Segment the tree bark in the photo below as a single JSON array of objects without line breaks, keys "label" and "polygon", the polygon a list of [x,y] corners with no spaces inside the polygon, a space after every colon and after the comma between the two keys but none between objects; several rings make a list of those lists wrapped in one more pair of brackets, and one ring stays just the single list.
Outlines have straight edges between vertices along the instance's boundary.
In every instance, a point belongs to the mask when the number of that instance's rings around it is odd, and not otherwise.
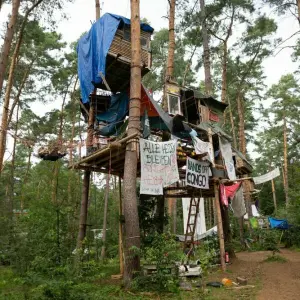
[{"label": "tree bark", "polygon": [[[26,11],[23,22],[22,22],[17,41],[14,51],[9,71],[9,77],[8,77],[3,107],[1,126],[0,137],[0,176],[3,168],[3,162],[6,145],[6,141],[8,125],[8,116],[10,100],[10,97],[12,89],[15,69],[17,64],[17,60],[22,42],[25,28],[28,18],[30,14],[43,0],[39,0]],[[1,87],[1,77],[0,79],[0,89]],[[1,69],[0,72],[1,75]]]},{"label": "tree bark", "polygon": [[206,23],[206,15],[205,4],[205,0],[200,0],[201,18],[202,29],[203,43],[203,60],[204,64],[205,82],[205,90],[207,95],[212,95],[213,91],[213,87],[211,73],[210,53],[209,46],[209,41]]},{"label": "tree bark", "polygon": [[28,67],[23,77],[20,85],[18,89],[17,94],[15,97],[11,107],[9,111],[8,119],[7,124],[7,126],[9,126],[13,115],[14,110],[17,104],[19,103],[20,97],[24,87],[29,75],[33,65],[34,61],[33,59]]},{"label": "tree bark", "polygon": [[241,153],[245,156],[246,154],[246,148],[245,129],[244,110],[243,100],[243,96],[240,91],[239,93],[238,91],[237,98],[237,102],[239,121],[239,149]]},{"label": "tree bark", "polygon": [[90,179],[91,172],[89,171],[85,171],[84,174],[83,181],[82,196],[80,214],[79,229],[77,241],[77,249],[82,249],[82,244],[84,239],[86,235],[87,220],[88,202],[89,193]]},{"label": "tree bark", "polygon": [[289,199],[288,182],[288,154],[287,135],[287,128],[285,111],[284,110],[283,121],[283,140],[284,158],[284,165],[283,170],[284,168],[284,175],[283,173],[284,178],[284,182],[285,184],[284,188],[286,201],[286,205],[287,207],[289,203]]},{"label": "tree bark", "polygon": [[20,204],[21,212],[22,214],[24,207],[24,202],[25,196],[24,187],[27,183],[28,178],[31,164],[31,157],[32,151],[31,147],[28,147],[28,155],[26,171],[22,185],[22,192]]},{"label": "tree bark", "polygon": [[227,67],[228,47],[228,40],[232,32],[233,20],[234,22],[235,9],[233,8],[232,12],[231,19],[227,32],[227,34],[224,40],[223,41],[223,49],[222,68],[222,85],[221,100],[224,104],[226,102],[227,90]]},{"label": "tree bark", "polygon": [[[170,6],[169,15],[169,41],[168,54],[166,71],[165,80],[165,85],[170,79],[171,81],[174,71],[174,63],[175,43],[175,11],[176,1],[174,0],[170,0],[169,2]],[[168,104],[166,92],[166,86],[165,86],[163,98],[163,107],[166,112],[168,109]]]},{"label": "tree bark", "polygon": [[96,19],[97,21],[100,17],[100,1],[99,0],[95,0],[95,5],[96,15]]},{"label": "tree bark", "polygon": [[122,191],[122,186],[121,179],[119,176],[119,252],[120,270],[120,274],[123,275],[124,273],[124,264],[123,245],[123,226],[122,222],[121,217],[123,214],[123,210]]},{"label": "tree bark", "polygon": [[10,210],[11,214],[13,214],[14,200],[14,178],[15,164],[16,148],[18,132],[19,111],[20,106],[18,103],[17,111],[15,128],[14,139],[12,155],[11,166],[11,186],[9,199],[10,203]]},{"label": "tree bark", "polygon": [[[16,24],[18,13],[19,8],[20,4],[20,0],[13,0],[12,3],[12,11],[9,23],[7,27],[6,34],[4,40],[4,42],[0,59],[0,96],[1,94],[4,80],[8,61],[14,32],[14,28]],[[2,0],[1,2],[0,6],[1,4],[2,6]],[[1,10],[1,5],[0,8]]]},{"label": "tree bark", "polygon": [[300,0],[296,0],[297,4],[298,17],[298,21],[300,24]]},{"label": "tree bark", "polygon": [[233,139],[233,144],[235,149],[239,148],[237,146],[237,141],[236,134],[235,125],[233,117],[231,101],[229,97],[228,98],[228,106],[230,119],[232,135]]},{"label": "tree bark", "polygon": [[[140,248],[140,234],[138,212],[137,204],[136,185],[137,167],[138,145],[137,140],[130,140],[127,144],[126,149],[124,171],[124,206],[125,228],[125,263],[124,282],[126,287],[130,286],[134,272],[139,270],[140,266],[140,260],[138,255],[132,251],[132,247]],[[141,96],[141,56],[140,33],[140,0],[131,0],[131,61],[130,96],[128,130],[127,134],[129,135],[137,133],[140,133],[140,118]]]},{"label": "tree bark", "polygon": [[272,188],[273,201],[274,205],[274,212],[276,215],[277,209],[277,203],[276,194],[274,181],[273,179],[271,180]]},{"label": "tree bark", "polygon": [[106,237],[107,219],[108,201],[109,195],[110,181],[110,177],[108,173],[106,176],[106,186],[104,202],[104,208],[103,225],[103,232],[102,241],[103,243],[101,251],[101,260],[104,260],[105,256],[106,244]]}]

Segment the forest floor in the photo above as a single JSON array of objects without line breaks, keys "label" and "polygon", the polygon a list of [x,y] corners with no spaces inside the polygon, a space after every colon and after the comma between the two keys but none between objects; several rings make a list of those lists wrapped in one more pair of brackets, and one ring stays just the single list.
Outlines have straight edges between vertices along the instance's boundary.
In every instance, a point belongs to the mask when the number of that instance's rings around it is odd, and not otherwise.
[{"label": "forest floor", "polygon": [[[60,292],[58,298],[53,295],[48,298],[45,293],[45,284],[39,285],[28,286],[25,282],[14,276],[10,268],[4,267],[0,267],[0,299],[10,300],[15,299],[95,299],[175,299],[233,300],[241,300],[245,299],[262,300],[274,300],[278,299],[283,300],[287,299],[292,300],[300,299],[300,251],[281,249],[279,253],[274,256],[271,251],[243,252],[237,253],[237,258],[233,260],[224,273],[219,270],[213,270],[201,280],[196,282],[203,286],[193,288],[192,291],[183,291],[173,294],[144,293],[125,291],[122,287],[122,280],[113,280],[110,278],[111,274],[117,274],[118,268],[117,263],[109,269],[109,263],[103,271],[102,279],[94,281],[88,281],[70,285],[70,294],[63,296]],[[233,287],[227,288],[208,288],[205,284],[211,281],[222,281],[223,278],[228,278],[235,282],[237,276],[244,277],[248,280],[248,286],[245,288],[237,288]],[[47,282],[48,286],[52,287],[56,287],[57,283],[57,279],[53,282]],[[81,296],[77,295],[78,290],[81,292]],[[62,286],[63,279],[58,286]]]},{"label": "forest floor", "polygon": [[216,281],[220,281],[225,277],[235,281],[237,276],[245,277],[248,281],[249,288],[241,289],[218,289],[210,290],[208,297],[203,297],[208,300],[217,299],[245,299],[268,300],[288,300],[300,300],[300,252],[284,249],[280,249],[280,253],[273,255],[272,251],[243,252],[237,253],[237,257],[229,267],[226,273],[218,274],[214,273],[210,274],[209,279]]}]

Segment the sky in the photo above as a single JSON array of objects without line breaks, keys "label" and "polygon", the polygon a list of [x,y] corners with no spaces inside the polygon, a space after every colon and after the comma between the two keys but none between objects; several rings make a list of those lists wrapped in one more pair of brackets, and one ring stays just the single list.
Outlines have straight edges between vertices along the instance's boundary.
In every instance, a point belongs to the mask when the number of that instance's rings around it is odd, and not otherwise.
[{"label": "sky", "polygon": [[[94,0],[75,0],[74,3],[67,5],[64,10],[69,19],[58,21],[57,31],[62,33],[64,40],[69,43],[77,40],[82,33],[89,30],[91,26],[91,22],[95,19],[95,5]],[[277,83],[282,75],[295,71],[298,65],[292,61],[291,57],[292,49],[285,49],[277,55],[269,57],[264,63],[264,69],[266,77],[265,83],[270,87],[273,84]],[[168,26],[168,21],[165,17],[168,11],[168,0],[140,0],[140,14],[142,18],[147,18],[152,26],[157,31]],[[295,19],[284,16],[277,17],[273,11],[268,9],[264,12],[270,17],[274,17],[278,23],[278,28],[277,37],[281,37],[285,41],[291,34],[299,30],[299,25]],[[107,12],[118,14],[130,18],[130,0],[101,0],[101,15]],[[60,105],[57,101],[47,105],[37,104],[31,107],[36,114],[41,115],[52,109],[59,108]],[[3,28],[3,24],[7,21],[7,17],[10,10],[10,5],[4,5],[0,14],[0,28]],[[198,76],[199,81],[204,79],[204,72],[200,69]],[[284,43],[285,46],[293,44],[295,37]],[[238,32],[242,33],[240,28],[236,27],[233,28],[233,32]],[[266,106],[270,103],[266,100],[264,104]],[[1,47],[2,41],[0,42]]]}]

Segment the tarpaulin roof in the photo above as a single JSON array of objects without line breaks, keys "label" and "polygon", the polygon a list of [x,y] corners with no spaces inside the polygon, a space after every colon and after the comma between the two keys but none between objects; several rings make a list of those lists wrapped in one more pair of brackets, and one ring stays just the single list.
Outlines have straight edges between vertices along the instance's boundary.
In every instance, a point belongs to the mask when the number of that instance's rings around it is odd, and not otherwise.
[{"label": "tarpaulin roof", "polygon": [[[100,71],[105,77],[106,57],[114,37],[118,28],[124,24],[130,25],[130,20],[124,17],[108,13],[106,13],[92,25],[90,31],[80,38],[77,48],[78,60],[78,73],[81,89],[82,102],[85,103],[89,102],[89,94],[93,91],[94,87],[93,82],[99,85],[102,81],[101,76],[99,76]],[[142,23],[141,30],[153,33],[153,28],[146,24]]]}]

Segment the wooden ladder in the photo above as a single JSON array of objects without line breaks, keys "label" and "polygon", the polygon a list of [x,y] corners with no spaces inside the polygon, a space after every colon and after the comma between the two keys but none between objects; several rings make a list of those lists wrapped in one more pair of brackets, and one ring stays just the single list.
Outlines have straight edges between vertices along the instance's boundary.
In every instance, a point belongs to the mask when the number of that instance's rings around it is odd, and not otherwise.
[{"label": "wooden ladder", "polygon": [[194,235],[196,230],[198,213],[199,213],[199,208],[200,198],[191,198],[190,203],[188,217],[186,231],[185,235],[184,248],[185,249],[189,248],[190,250],[188,254],[188,256],[190,255],[194,246]]}]

